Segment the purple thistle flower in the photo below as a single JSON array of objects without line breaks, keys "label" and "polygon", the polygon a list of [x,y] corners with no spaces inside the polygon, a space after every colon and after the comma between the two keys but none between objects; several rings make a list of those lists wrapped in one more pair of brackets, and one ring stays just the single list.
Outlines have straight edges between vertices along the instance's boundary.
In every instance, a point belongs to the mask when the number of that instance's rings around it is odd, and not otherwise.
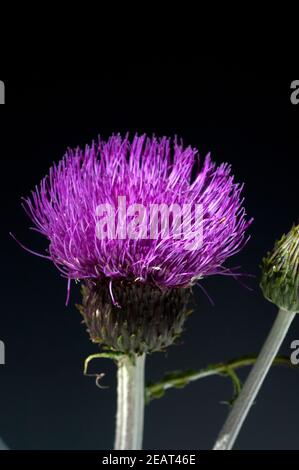
[{"label": "purple thistle flower", "polygon": [[[229,165],[225,163],[217,167],[208,154],[202,163],[195,149],[164,137],[160,139],[137,136],[131,141],[118,135],[110,137],[107,143],[101,140],[83,149],[69,150],[61,161],[51,167],[49,173],[22,204],[38,232],[46,236],[50,243],[46,255],[69,281],[73,279],[86,280],[126,280],[152,284],[162,288],[188,287],[203,277],[215,274],[232,274],[224,265],[226,259],[240,250],[246,242],[245,232],[252,220],[247,221],[241,193],[243,186],[235,183]],[[160,233],[157,239],[98,239],[96,232],[97,217],[96,210],[99,204],[109,203],[117,207],[118,196],[126,196],[127,204],[139,203],[147,207],[152,204],[201,204],[203,208],[203,244],[199,249],[191,251],[185,249],[186,240],[171,238],[163,239]]]}]

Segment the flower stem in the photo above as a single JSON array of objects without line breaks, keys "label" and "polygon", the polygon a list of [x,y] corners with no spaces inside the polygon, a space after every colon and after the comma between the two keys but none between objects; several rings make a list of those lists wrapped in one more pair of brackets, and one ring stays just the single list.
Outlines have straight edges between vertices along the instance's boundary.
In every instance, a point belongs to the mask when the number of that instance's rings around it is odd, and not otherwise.
[{"label": "flower stem", "polygon": [[281,345],[296,314],[280,309],[272,328],[265,342],[256,362],[248,376],[240,394],[235,402],[231,411],[222,429],[214,446],[213,450],[231,450],[252,404],[255,399],[271,365]]},{"label": "flower stem", "polygon": [[142,447],[143,429],[144,409],[144,376],[145,354],[133,357],[126,355],[118,359],[117,382],[117,408],[116,425],[115,450],[140,450]]}]

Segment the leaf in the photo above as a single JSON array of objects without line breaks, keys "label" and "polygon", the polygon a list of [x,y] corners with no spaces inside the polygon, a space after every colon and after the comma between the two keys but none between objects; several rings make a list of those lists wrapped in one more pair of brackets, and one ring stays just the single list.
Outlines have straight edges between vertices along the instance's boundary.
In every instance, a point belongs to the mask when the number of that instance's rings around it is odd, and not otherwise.
[{"label": "leaf", "polygon": [[234,370],[234,369],[229,366],[227,366],[227,370],[222,374],[228,376],[231,378],[233,386],[233,396],[231,400],[227,401],[223,401],[222,403],[232,406],[235,401],[238,397],[240,393],[242,386],[242,384],[237,374]]},{"label": "leaf", "polygon": [[105,348],[105,351],[100,353],[93,354],[87,357],[84,362],[84,368],[83,372],[85,376],[94,377],[96,378],[96,385],[100,388],[108,388],[100,384],[100,382],[105,375],[104,373],[97,373],[91,374],[87,373],[89,364],[92,360],[106,358],[114,360],[116,363],[122,356],[123,358],[124,354],[120,352],[114,351],[107,348]]},{"label": "leaf", "polygon": [[111,359],[115,361],[118,361],[123,355],[124,354],[116,351],[107,350],[104,352],[93,354],[87,357],[84,362],[84,372],[83,370],[84,375],[92,375],[87,373],[89,363],[93,360],[95,359],[106,358]]},{"label": "leaf", "polygon": [[[196,380],[215,375],[225,376],[230,378],[232,380],[234,393],[232,400],[225,402],[231,404],[233,403],[239,394],[242,387],[242,384],[235,370],[247,366],[251,366],[256,362],[257,356],[243,356],[243,357],[232,360],[226,363],[221,363],[209,365],[205,368],[198,371],[193,370],[179,371],[174,371],[166,374],[160,382],[148,384],[145,389],[145,400],[147,404],[153,399],[162,397],[169,388],[181,388]],[[289,367],[294,367],[291,362],[288,356],[277,356],[273,362],[273,365],[286,365]]]}]

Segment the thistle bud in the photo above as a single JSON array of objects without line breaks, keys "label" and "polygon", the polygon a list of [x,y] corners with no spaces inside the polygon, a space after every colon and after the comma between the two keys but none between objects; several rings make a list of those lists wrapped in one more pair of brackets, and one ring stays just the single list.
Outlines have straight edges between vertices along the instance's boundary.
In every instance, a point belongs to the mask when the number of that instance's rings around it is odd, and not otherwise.
[{"label": "thistle bud", "polygon": [[293,226],[288,234],[283,235],[281,239],[275,243],[274,250],[266,255],[262,263],[262,276],[260,285],[264,295],[267,299],[275,304],[280,308],[289,312],[299,313],[299,225]]},{"label": "thistle bud", "polygon": [[83,302],[78,308],[82,315],[92,341],[126,354],[131,353],[141,354],[164,350],[168,346],[172,344],[182,331],[185,320],[191,312],[188,308],[188,301],[190,297],[190,289],[183,288],[169,289],[164,291],[152,285],[125,281],[113,281],[113,294],[118,303],[113,302],[107,280],[95,283],[85,283],[82,288]]}]

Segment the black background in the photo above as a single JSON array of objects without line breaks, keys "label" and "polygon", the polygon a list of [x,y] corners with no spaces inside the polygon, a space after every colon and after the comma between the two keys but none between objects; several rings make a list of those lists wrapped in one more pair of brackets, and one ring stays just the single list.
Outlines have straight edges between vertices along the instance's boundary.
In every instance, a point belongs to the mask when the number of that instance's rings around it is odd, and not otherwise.
[{"label": "black background", "polygon": [[[205,279],[202,284],[216,304],[213,308],[200,288],[196,290],[198,308],[188,321],[181,345],[170,347],[166,355],[157,353],[147,358],[147,380],[159,379],[166,371],[183,368],[197,368],[245,354],[258,352],[275,317],[276,307],[265,301],[258,287],[260,260],[276,239],[298,219],[299,106],[290,103],[290,84],[296,77],[260,76],[256,69],[244,70],[237,66],[202,69],[195,60],[185,63],[173,61],[104,68],[97,80],[6,79],[6,104],[0,107],[1,204],[1,291],[0,338],[6,344],[6,366],[0,366],[0,435],[11,449],[107,449],[113,446],[115,404],[115,366],[108,359],[93,364],[93,370],[106,372],[103,383],[110,388],[99,390],[92,379],[82,375],[83,360],[97,349],[90,342],[74,305],[79,299],[78,288],[73,285],[69,307],[65,307],[66,284],[52,264],[22,250],[7,234],[11,230],[24,244],[37,251],[43,250],[48,243],[28,228],[31,224],[20,206],[20,197],[27,195],[47,172],[53,160],[58,161],[67,148],[89,143],[100,134],[106,139],[112,132],[181,136],[186,144],[196,145],[203,156],[210,150],[216,163],[231,162],[236,180],[245,182],[245,203],[248,214],[256,219],[250,229],[252,238],[242,252],[229,261],[229,266],[242,265],[243,271],[257,276],[245,280],[251,291],[230,278],[217,276]],[[210,449],[229,410],[221,401],[231,399],[232,389],[228,378],[213,377],[192,384],[183,390],[171,390],[162,398],[151,403],[146,409],[144,445],[145,449]],[[236,444],[235,449],[299,449],[298,417],[299,369],[272,368]],[[289,355],[291,340],[299,338],[299,320],[295,319],[282,350]],[[248,370],[241,373],[243,379]]]}]

